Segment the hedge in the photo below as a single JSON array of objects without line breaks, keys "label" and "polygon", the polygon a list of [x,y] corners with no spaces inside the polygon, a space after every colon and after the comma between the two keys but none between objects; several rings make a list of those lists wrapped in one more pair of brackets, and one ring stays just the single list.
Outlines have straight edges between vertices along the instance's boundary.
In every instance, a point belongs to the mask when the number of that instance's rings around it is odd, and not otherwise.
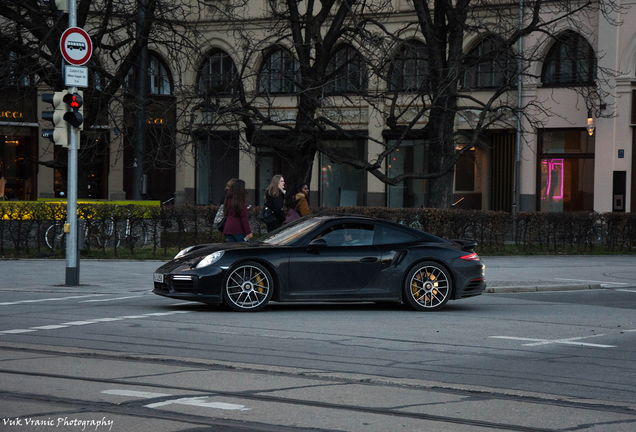
[{"label": "hedge", "polygon": [[[390,220],[449,239],[470,239],[478,242],[478,252],[491,254],[516,252],[523,253],[548,253],[593,252],[598,248],[612,252],[633,253],[636,249],[636,213],[597,213],[579,212],[557,213],[519,212],[515,217],[506,212],[466,210],[449,210],[425,208],[347,207],[313,208],[313,213],[321,215],[338,214],[362,215]],[[87,240],[83,243],[86,250],[98,250],[105,256],[108,250],[116,256],[124,248],[133,255],[142,247],[156,256],[159,251],[164,256],[168,248],[181,248],[194,244],[225,241],[223,235],[214,229],[214,217],[219,207],[212,205],[159,206],[103,204],[78,204],[78,217],[86,222]],[[50,238],[60,237],[66,215],[66,206],[58,203],[32,202],[3,202],[0,206],[0,256],[7,258],[14,257],[45,256],[51,252],[45,238],[48,229]],[[256,219],[261,207],[251,207],[249,211],[250,223],[256,238],[266,232],[264,225]],[[63,241],[52,246],[64,248]],[[139,240],[145,238],[145,244]]]}]

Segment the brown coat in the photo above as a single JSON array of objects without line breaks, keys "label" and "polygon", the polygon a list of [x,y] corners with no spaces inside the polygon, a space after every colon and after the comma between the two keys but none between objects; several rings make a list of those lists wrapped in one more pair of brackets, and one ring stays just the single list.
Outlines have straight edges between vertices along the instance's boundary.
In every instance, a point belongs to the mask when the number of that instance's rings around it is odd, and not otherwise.
[{"label": "brown coat", "polygon": [[297,193],[295,197],[296,201],[295,210],[299,213],[301,217],[311,214],[311,210],[304,194],[300,193]]}]

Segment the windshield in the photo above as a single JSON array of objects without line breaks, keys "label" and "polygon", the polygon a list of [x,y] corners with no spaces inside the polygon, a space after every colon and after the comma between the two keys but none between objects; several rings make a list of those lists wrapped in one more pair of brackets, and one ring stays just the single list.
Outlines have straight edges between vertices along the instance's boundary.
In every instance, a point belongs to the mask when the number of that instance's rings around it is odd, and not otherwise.
[{"label": "windshield", "polygon": [[321,219],[311,218],[309,219],[295,221],[259,239],[262,242],[266,244],[277,245],[289,245],[293,243],[315,228],[323,222]]}]

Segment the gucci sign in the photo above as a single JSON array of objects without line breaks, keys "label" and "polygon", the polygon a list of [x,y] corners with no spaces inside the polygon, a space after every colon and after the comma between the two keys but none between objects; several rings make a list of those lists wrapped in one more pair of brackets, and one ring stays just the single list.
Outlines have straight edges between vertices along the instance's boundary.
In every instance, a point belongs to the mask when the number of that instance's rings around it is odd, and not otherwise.
[{"label": "gucci sign", "polygon": [[5,119],[22,119],[23,115],[22,116],[22,112],[8,111],[0,111],[0,118]]}]

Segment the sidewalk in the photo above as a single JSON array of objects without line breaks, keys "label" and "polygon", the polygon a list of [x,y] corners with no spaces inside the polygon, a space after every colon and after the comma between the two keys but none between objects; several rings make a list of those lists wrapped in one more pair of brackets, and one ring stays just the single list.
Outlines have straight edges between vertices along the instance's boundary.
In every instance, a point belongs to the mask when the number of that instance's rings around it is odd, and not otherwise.
[{"label": "sidewalk", "polygon": [[[583,290],[607,288],[636,288],[636,256],[624,255],[622,256],[537,256],[483,257],[486,267],[487,293],[531,292],[548,291]],[[144,292],[152,290],[152,273],[165,261],[95,260],[80,260],[80,287],[65,287],[65,274],[66,264],[64,260],[49,260],[25,259],[23,260],[0,260],[0,290],[54,291],[65,292]]]}]

